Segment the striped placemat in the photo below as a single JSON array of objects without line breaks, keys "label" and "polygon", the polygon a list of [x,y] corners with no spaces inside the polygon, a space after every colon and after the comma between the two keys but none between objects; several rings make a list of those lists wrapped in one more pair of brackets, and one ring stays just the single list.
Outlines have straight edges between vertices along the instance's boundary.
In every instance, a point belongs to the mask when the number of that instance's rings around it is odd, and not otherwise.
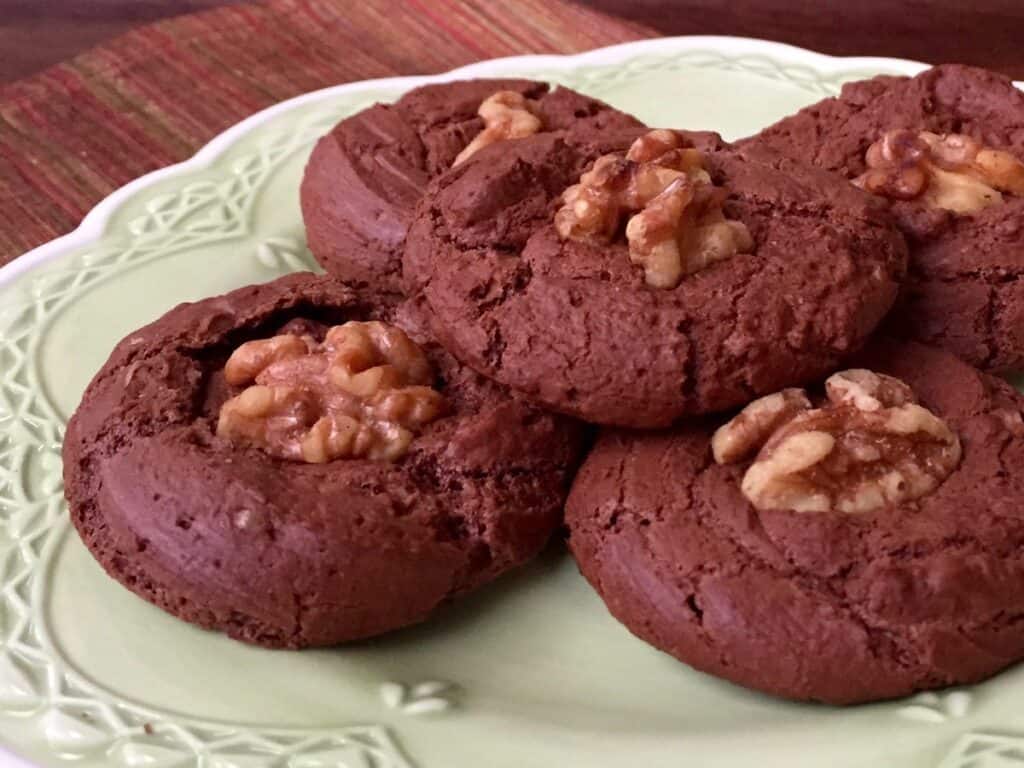
[{"label": "striped placemat", "polygon": [[560,0],[283,0],[237,5],[169,20],[136,30],[36,76],[0,87],[0,265],[69,230],[106,194],[146,172],[186,158],[216,134],[254,112],[289,97],[334,84],[378,77],[435,73],[484,59],[527,53],[571,53],[653,35],[651,31]]}]

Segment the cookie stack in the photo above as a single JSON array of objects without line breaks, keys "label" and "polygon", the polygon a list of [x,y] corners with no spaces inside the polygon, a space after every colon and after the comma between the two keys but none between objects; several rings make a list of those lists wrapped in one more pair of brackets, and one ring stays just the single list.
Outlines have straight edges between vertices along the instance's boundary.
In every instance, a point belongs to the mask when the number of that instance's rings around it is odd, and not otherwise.
[{"label": "cookie stack", "polygon": [[297,648],[363,638],[421,621],[439,605],[531,559],[564,522],[572,555],[615,617],[639,637],[700,670],[780,696],[836,703],[867,701],[983,679],[1024,656],[1024,477],[1024,397],[992,373],[1024,366],[1024,95],[998,74],[946,65],[912,78],[875,77],[733,145],[713,133],[657,129],[571,90],[520,80],[481,80],[428,86],[348,118],[316,144],[300,192],[310,248],[329,275],[295,275],[180,307],[122,341],[89,388],[66,433],[65,478],[73,519],[85,543],[113,577],[180,618],[265,646]]}]

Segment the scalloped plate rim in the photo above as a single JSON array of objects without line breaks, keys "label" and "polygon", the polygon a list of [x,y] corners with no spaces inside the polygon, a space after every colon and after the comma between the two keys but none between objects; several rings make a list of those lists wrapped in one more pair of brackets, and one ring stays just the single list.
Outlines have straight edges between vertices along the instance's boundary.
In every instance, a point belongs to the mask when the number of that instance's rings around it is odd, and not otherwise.
[{"label": "scalloped plate rim", "polygon": [[[908,59],[870,56],[848,57],[833,56],[792,45],[753,38],[726,36],[677,36],[627,42],[570,55],[546,54],[497,58],[471,64],[434,75],[379,78],[335,85],[290,98],[255,113],[215,136],[192,156],[180,162],[150,172],[115,190],[100,201],[73,231],[34,248],[0,268],[0,288],[10,284],[18,278],[66,254],[99,242],[107,233],[110,220],[122,206],[147,189],[168,179],[209,168],[238,141],[276,117],[297,108],[345,95],[380,89],[408,89],[426,84],[466,78],[490,76],[512,76],[518,71],[545,69],[567,71],[586,66],[607,65],[646,54],[707,50],[713,52],[765,57],[811,68],[824,73],[837,73],[846,70],[895,70],[911,76],[928,67],[925,63]],[[4,768],[40,768],[36,764],[11,752],[9,748],[0,743],[0,765]]]}]

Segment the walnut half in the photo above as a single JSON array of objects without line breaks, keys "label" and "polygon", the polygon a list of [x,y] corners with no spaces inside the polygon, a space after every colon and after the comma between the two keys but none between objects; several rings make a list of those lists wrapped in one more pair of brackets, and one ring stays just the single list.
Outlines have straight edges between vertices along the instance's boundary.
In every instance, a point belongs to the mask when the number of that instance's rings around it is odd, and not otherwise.
[{"label": "walnut half", "polygon": [[738,253],[749,252],[754,242],[744,224],[726,219],[721,209],[725,196],[724,191],[714,186],[704,166],[702,154],[671,130],[654,130],[636,139],[626,153],[601,156],[562,196],[562,207],[555,213],[555,228],[561,238],[607,243],[612,242],[621,230],[623,220],[627,220],[625,231],[631,261],[643,267],[647,285],[659,288],[674,288],[685,276]]},{"label": "walnut half", "polygon": [[963,451],[958,437],[945,422],[917,403],[912,390],[899,379],[860,369],[835,373],[826,383],[827,402],[814,410],[801,390],[787,390],[754,402],[715,434],[711,445],[717,463],[731,463],[759,450],[740,483],[742,492],[757,509],[786,509],[801,512],[826,512],[861,513],[919,498],[933,491],[957,467]]},{"label": "walnut half", "polygon": [[407,451],[415,432],[441,415],[446,404],[440,394],[429,386],[432,376],[429,363],[420,348],[399,328],[377,322],[350,322],[329,329],[322,343],[310,337],[287,334],[245,343],[235,350],[225,365],[225,380],[233,386],[251,385],[222,405],[216,433],[232,442],[254,444],[275,457],[321,464],[341,457],[395,460]]},{"label": "walnut half", "polygon": [[693,185],[678,179],[629,220],[626,230],[631,262],[644,267],[646,284],[659,288],[674,288],[685,275],[692,274],[736,254],[750,252],[754,241],[743,222],[727,220],[721,210],[722,190],[705,184]]},{"label": "walnut half", "polygon": [[504,140],[525,138],[539,132],[543,128],[541,119],[535,114],[536,103],[519,93],[512,91],[498,91],[483,101],[478,110],[478,115],[484,120],[484,128],[459,154],[453,162],[453,167],[458,165],[486,146]]},{"label": "walnut half", "polygon": [[962,214],[969,214],[1003,202],[1003,194],[1024,195],[1024,163],[1010,153],[989,148],[972,138],[962,134],[936,134],[929,131],[890,130],[868,148],[865,158],[868,169],[852,183],[869,192],[900,200],[919,200],[931,207],[945,209]]}]

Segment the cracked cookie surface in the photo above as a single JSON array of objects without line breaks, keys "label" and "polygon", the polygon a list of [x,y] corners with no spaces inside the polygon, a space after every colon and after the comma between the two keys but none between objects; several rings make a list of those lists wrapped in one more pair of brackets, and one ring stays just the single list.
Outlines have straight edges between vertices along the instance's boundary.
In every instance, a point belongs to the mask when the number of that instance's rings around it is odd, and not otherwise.
[{"label": "cracked cookie surface", "polygon": [[[64,450],[65,486],[73,521],[83,541],[110,575],[144,598],[183,619],[245,641],[273,647],[325,645],[374,635],[423,620],[442,602],[484,584],[536,554],[561,521],[561,507],[580,447],[579,429],[565,419],[544,414],[457,363],[427,335],[421,311],[414,301],[384,310],[330,279],[301,273],[179,307],[122,340],[90,385],[67,430]],[[424,427],[404,455],[392,462],[350,458],[315,465],[275,458],[254,445],[236,445],[216,434],[220,406],[240,389],[225,382],[224,365],[239,344],[280,332],[318,337],[329,327],[349,321],[380,320],[402,328],[424,351],[450,409]]]},{"label": "cracked cookie surface", "polygon": [[768,150],[734,150],[712,134],[683,134],[703,153],[712,182],[725,190],[724,215],[745,225],[753,239],[752,251],[712,264],[668,289],[646,286],[643,268],[631,262],[625,237],[602,243],[560,239],[553,219],[562,195],[603,154],[626,151],[642,130],[537,136],[486,149],[436,180],[419,207],[405,248],[404,269],[410,286],[427,298],[442,342],[466,364],[548,407],[597,423],[639,427],[666,425],[683,416],[727,409],[766,393],[820,377],[857,349],[890,308],[905,268],[905,244],[887,216],[868,195],[817,169],[798,165]]},{"label": "cracked cookie surface", "polygon": [[[910,245],[910,270],[902,295],[886,325],[886,331],[947,349],[972,364],[988,370],[1024,369],[1024,197],[1007,193],[1001,203],[968,215],[932,208],[920,200],[893,201],[891,208]],[[839,97],[823,100],[739,143],[768,147],[853,180],[866,173],[868,149],[888,132],[900,129],[967,136],[994,150],[1005,151],[1024,161],[1024,95],[1009,78],[980,69],[958,65],[941,65],[912,78],[885,76],[845,85]]]},{"label": "cracked cookie surface", "polygon": [[856,364],[899,378],[913,388],[922,403],[949,423],[963,441],[963,459],[937,489],[918,499],[865,512],[756,510],[741,493],[744,464],[720,465],[712,459],[711,436],[724,419],[705,419],[674,430],[647,434],[610,430],[604,432],[576,478],[566,509],[571,548],[581,570],[616,617],[636,635],[697,669],[779,696],[835,703],[849,703],[896,697],[924,689],[977,682],[1024,657],[1024,514],[1019,501],[1024,495],[1024,397],[1001,380],[973,369],[945,352],[913,343],[879,340],[857,357]]},{"label": "cracked cookie surface", "polygon": [[415,206],[431,180],[451,167],[459,155],[484,129],[484,121],[477,113],[482,103],[497,92],[508,91],[529,98],[544,131],[589,130],[641,126],[635,118],[567,88],[550,88],[546,83],[515,79],[485,79],[428,85],[410,91],[393,104],[376,104],[342,121],[318,142],[307,164],[301,188],[301,204],[310,250],[328,273],[350,284],[360,284],[363,289],[401,295],[401,252],[406,233]]}]

